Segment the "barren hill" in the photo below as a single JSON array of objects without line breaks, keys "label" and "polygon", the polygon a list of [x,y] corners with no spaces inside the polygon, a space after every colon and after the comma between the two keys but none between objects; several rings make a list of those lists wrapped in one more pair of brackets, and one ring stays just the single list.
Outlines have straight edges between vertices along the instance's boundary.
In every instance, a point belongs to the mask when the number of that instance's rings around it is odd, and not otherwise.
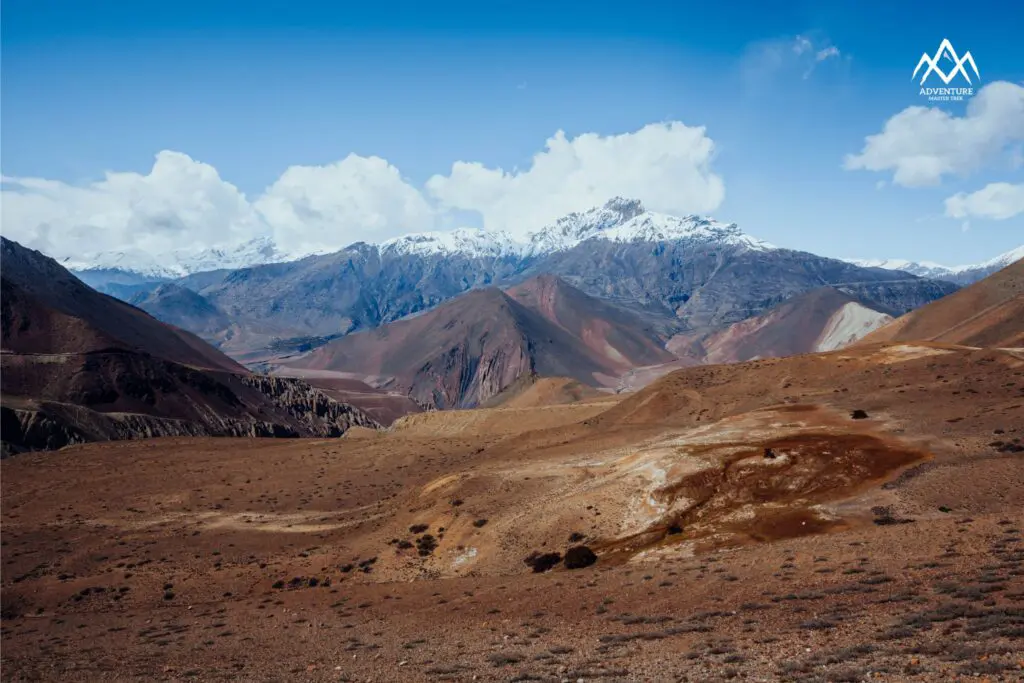
[{"label": "barren hill", "polygon": [[384,378],[384,386],[409,393],[415,400],[441,408],[469,407],[481,404],[527,375],[569,377],[593,386],[610,384],[629,367],[667,361],[673,357],[660,346],[657,334],[639,316],[589,296],[556,279],[545,277],[525,283],[508,294],[493,288],[475,290],[420,315],[340,338],[288,364],[296,368],[356,372]]},{"label": "barren hill", "polygon": [[115,349],[148,353],[162,359],[195,367],[245,373],[242,367],[191,333],[163,323],[137,308],[91,289],[50,258],[36,251],[26,249],[5,238],[0,238],[0,252],[2,256],[4,300],[2,311],[4,349],[22,353],[86,353]]},{"label": "barren hill", "polygon": [[352,424],[374,426],[375,422],[353,406],[338,402],[301,381],[255,376],[192,334],[160,322],[136,308],[90,289],[51,259],[3,239],[2,314],[3,440],[10,449],[55,448],[84,441],[179,435],[234,436],[338,436]]},{"label": "barren hill", "polygon": [[887,341],[930,341],[984,347],[1024,347],[1024,329],[1020,323],[1024,318],[1024,260],[1020,260],[965,288],[904,315],[865,338],[864,343]]}]

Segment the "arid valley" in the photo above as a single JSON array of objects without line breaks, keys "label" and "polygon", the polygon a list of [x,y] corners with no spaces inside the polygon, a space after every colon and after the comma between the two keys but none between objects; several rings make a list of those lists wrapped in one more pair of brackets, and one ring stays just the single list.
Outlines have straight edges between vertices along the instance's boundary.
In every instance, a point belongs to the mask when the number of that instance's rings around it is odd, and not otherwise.
[{"label": "arid valley", "polygon": [[[1020,534],[1024,521],[1024,351],[882,342],[830,353],[677,371],[636,394],[563,403],[557,382],[541,380],[518,396],[517,406],[413,415],[382,434],[365,429],[333,440],[165,439],[79,445],[48,453],[23,454],[3,461],[4,676],[6,680],[572,680],[955,680],[959,677],[1017,681],[1024,671],[1024,548]],[[523,559],[583,544],[597,554],[590,567],[533,572]]]}]

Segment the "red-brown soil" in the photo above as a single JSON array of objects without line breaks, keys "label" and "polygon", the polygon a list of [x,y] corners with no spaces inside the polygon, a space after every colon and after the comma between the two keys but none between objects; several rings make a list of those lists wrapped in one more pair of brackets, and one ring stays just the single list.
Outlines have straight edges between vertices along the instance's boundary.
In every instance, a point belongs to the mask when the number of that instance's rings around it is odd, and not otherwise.
[{"label": "red-brown soil", "polygon": [[[633,395],[558,405],[409,415],[375,438],[316,440],[163,439],[76,446],[58,452],[25,454],[2,461],[3,665],[5,680],[350,680],[621,680],[946,681],[968,676],[1008,681],[1024,676],[1024,448],[1024,352],[926,344],[867,345],[826,354],[680,370]],[[591,567],[533,574],[523,561],[530,552],[559,552],[582,542],[598,552]]]}]

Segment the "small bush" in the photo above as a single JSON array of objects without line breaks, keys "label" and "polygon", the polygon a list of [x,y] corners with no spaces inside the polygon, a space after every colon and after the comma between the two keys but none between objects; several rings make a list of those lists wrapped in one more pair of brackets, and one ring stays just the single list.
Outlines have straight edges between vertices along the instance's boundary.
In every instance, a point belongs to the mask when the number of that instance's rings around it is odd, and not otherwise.
[{"label": "small bush", "polygon": [[534,573],[541,573],[550,570],[563,560],[561,554],[557,552],[545,553],[540,553],[535,551],[524,559],[524,563],[531,567]]},{"label": "small bush", "polygon": [[564,563],[567,569],[574,569],[583,568],[594,564],[597,560],[596,554],[586,546],[581,545],[575,546],[568,549],[565,554]]},{"label": "small bush", "polygon": [[484,518],[480,518],[482,519],[478,519],[473,522],[473,526],[477,528],[481,528],[487,524],[488,520]]}]

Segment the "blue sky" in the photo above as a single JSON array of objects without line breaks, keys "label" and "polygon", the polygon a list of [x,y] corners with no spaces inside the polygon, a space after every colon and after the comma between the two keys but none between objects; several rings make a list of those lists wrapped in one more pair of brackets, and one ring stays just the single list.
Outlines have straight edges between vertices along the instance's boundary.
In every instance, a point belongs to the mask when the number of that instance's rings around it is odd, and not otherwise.
[{"label": "blue sky", "polygon": [[[933,55],[943,37],[973,54],[982,76],[978,85],[1024,82],[1019,34],[1024,6],[1003,2],[941,3],[843,2],[745,3],[387,3],[59,2],[48,0],[6,0],[2,26],[2,166],[8,191],[16,178],[59,180],[61,189],[45,191],[46,209],[5,191],[4,233],[55,249],[84,244],[116,247],[147,229],[145,220],[116,221],[137,200],[77,195],[71,190],[102,179],[107,171],[148,175],[160,150],[173,150],[210,167],[252,201],[293,167],[329,166],[351,154],[385,159],[416,191],[460,160],[496,169],[527,171],[553,134],[617,136],[670,120],[704,128],[715,149],[707,164],[724,185],[724,200],[702,199],[681,174],[678,201],[668,182],[652,200],[667,207],[712,207],[710,213],[770,242],[832,256],[895,257],[958,263],[983,260],[1024,243],[1024,213],[993,209],[979,195],[951,212],[945,200],[1006,182],[1013,189],[1024,181],[1024,117],[1009,104],[997,130],[949,144],[953,168],[928,182],[893,183],[902,141],[894,140],[874,169],[844,169],[844,157],[862,152],[866,139],[908,106],[938,106],[923,99],[910,75],[923,51]],[[355,169],[360,182],[296,173],[275,219],[298,221],[295,196],[301,195],[323,220],[372,222],[381,237],[423,226],[514,222],[507,204],[534,202],[527,190],[503,191],[502,208],[491,208],[486,181],[448,189],[447,217],[424,219],[417,199],[368,186],[367,171]],[[174,238],[201,240],[220,231],[224,205],[231,205],[224,234],[244,235],[265,219],[239,215],[234,198],[218,191],[211,202],[219,208]],[[175,192],[206,193],[183,181],[154,190],[151,180],[144,195],[167,226],[189,226],[196,213],[177,209]],[[354,186],[381,202],[405,201],[407,210],[362,208],[347,213],[339,196]],[[316,227],[343,241],[371,234],[331,225]],[[965,104],[937,105],[954,117],[965,116]],[[536,197],[537,206],[562,207],[564,198]],[[48,232],[67,213],[78,222]],[[962,147],[993,147],[963,158]],[[304,227],[298,222],[280,235],[298,235]],[[617,186],[612,178],[595,181],[598,188]],[[918,152],[929,140],[906,143]]]}]

